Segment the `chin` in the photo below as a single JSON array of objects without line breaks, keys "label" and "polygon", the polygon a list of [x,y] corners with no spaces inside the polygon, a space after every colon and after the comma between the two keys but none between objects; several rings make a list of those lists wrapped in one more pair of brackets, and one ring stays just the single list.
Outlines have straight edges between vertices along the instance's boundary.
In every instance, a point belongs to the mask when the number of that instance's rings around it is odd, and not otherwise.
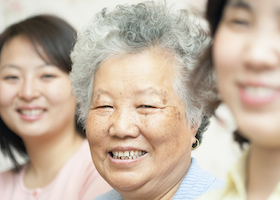
[{"label": "chin", "polygon": [[123,191],[130,191],[135,190],[139,188],[144,185],[145,181],[144,180],[140,180],[138,179],[142,177],[141,175],[137,175],[139,176],[135,178],[129,176],[124,178],[125,177],[119,176],[111,177],[110,180],[107,179],[109,183],[112,187],[118,191],[120,190]]},{"label": "chin", "polygon": [[243,126],[242,125],[238,128],[242,135],[249,140],[251,144],[266,147],[271,147],[275,148],[276,147],[280,148],[280,131],[278,126],[277,128],[275,127],[269,126],[269,123],[267,126],[263,124],[258,125],[257,123],[249,125],[247,124]]}]

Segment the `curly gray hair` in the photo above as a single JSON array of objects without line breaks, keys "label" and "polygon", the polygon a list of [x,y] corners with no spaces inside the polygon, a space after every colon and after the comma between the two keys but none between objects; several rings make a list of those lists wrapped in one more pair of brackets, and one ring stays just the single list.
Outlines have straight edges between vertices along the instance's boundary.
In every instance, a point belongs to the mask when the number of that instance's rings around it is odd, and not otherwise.
[{"label": "curly gray hair", "polygon": [[205,48],[210,45],[210,40],[207,33],[201,27],[194,16],[189,15],[184,11],[174,11],[168,8],[164,5],[153,2],[145,2],[135,5],[119,5],[113,11],[109,12],[106,8],[96,15],[93,19],[78,35],[77,42],[71,54],[73,65],[70,76],[74,90],[73,93],[76,97],[79,105],[78,112],[80,121],[84,128],[91,103],[94,78],[95,73],[99,66],[107,59],[115,55],[125,54],[138,53],[153,47],[164,49],[168,49],[170,53],[174,55],[178,65],[177,76],[173,82],[173,87],[178,96],[185,102],[185,110],[189,124],[195,127],[200,127],[196,136],[199,140],[209,124],[209,119],[212,113],[217,108],[208,106],[210,102],[216,97],[213,91],[215,83],[215,77],[213,73],[209,73],[207,77],[203,80],[202,86],[194,91],[190,85],[190,79],[197,63]]}]

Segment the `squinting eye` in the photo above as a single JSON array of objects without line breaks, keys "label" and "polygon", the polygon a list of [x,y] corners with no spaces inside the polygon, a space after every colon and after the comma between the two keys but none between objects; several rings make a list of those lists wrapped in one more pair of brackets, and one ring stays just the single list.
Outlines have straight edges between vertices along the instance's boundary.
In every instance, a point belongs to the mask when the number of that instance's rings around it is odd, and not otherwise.
[{"label": "squinting eye", "polygon": [[112,108],[112,106],[106,105],[102,106],[98,106],[97,108]]},{"label": "squinting eye", "polygon": [[54,75],[46,74],[41,77],[43,78],[54,78],[55,76]]},{"label": "squinting eye", "polygon": [[153,106],[147,105],[141,105],[137,108],[155,108]]},{"label": "squinting eye", "polygon": [[19,78],[16,76],[8,76],[3,79],[8,80],[15,80]]},{"label": "squinting eye", "polygon": [[237,25],[243,25],[248,26],[249,25],[248,21],[243,20],[239,20],[235,19],[237,20],[232,20],[232,24],[233,23]]}]

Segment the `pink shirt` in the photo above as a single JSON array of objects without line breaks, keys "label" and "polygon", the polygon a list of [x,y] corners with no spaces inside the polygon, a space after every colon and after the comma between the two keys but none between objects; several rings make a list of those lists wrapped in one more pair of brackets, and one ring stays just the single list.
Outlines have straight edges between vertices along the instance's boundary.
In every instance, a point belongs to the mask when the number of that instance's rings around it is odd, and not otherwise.
[{"label": "pink shirt", "polygon": [[87,140],[85,140],[82,145],[79,149],[65,164],[52,182],[44,188],[28,189],[25,186],[23,180],[27,167],[26,164],[19,173],[15,173],[11,171],[8,171],[0,174],[0,199],[3,200],[91,200],[95,197],[108,191],[112,189],[107,183],[99,174],[96,169],[92,161],[90,153],[89,146]]}]

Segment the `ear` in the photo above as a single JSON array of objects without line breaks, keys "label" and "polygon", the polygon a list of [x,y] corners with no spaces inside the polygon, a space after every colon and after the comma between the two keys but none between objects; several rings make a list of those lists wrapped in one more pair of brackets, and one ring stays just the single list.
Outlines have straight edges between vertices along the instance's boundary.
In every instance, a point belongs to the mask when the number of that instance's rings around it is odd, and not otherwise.
[{"label": "ear", "polygon": [[197,133],[199,127],[192,127],[191,130],[191,144],[194,145],[192,144],[196,143],[196,137],[195,137]]}]

